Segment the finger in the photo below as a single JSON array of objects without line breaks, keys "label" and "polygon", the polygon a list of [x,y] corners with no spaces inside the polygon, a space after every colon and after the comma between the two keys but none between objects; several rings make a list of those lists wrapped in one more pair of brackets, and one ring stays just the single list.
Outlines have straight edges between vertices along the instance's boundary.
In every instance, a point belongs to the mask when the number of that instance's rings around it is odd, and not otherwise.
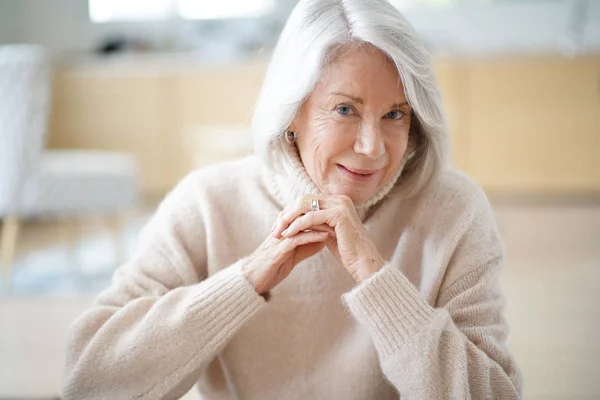
[{"label": "finger", "polygon": [[320,225],[325,224],[333,228],[330,221],[332,221],[334,216],[339,212],[338,208],[333,208],[335,209],[330,209],[312,212],[304,215],[298,218],[285,230],[280,234],[285,237],[290,237],[294,236],[297,232],[303,231],[312,227]]},{"label": "finger", "polygon": [[286,252],[291,251],[300,246],[305,245],[310,243],[314,243],[325,242],[330,235],[326,232],[311,231],[309,232],[301,232],[291,237],[286,238],[280,242]]},{"label": "finger", "polygon": [[328,238],[324,242],[329,251],[330,251],[337,260],[341,262],[340,258],[339,257],[339,253],[338,249],[337,242],[336,240],[332,238]]},{"label": "finger", "polygon": [[319,200],[319,208],[322,210],[332,206],[330,204],[332,201],[331,196],[317,195],[304,195],[295,203],[286,209],[280,214],[273,230],[273,236],[278,237],[282,231],[289,227],[289,225],[299,217],[303,215],[311,212],[311,200],[315,198]]},{"label": "finger", "polygon": [[294,264],[301,262],[310,257],[318,253],[325,248],[326,242],[322,242],[312,243],[298,247],[294,256]]},{"label": "finger", "polygon": [[315,231],[328,232],[332,237],[336,237],[335,230],[330,226],[326,224],[321,224],[319,225],[311,226],[308,230],[304,230],[304,232],[311,231]]},{"label": "finger", "polygon": [[286,210],[284,209],[277,213],[277,214],[273,224],[271,228],[272,233],[273,232],[276,226],[279,221],[281,216]]}]

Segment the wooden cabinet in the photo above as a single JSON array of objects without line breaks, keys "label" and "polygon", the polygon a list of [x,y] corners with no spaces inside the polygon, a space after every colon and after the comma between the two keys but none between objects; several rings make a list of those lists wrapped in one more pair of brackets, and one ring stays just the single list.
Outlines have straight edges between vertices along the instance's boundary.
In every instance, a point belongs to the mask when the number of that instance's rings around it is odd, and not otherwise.
[{"label": "wooden cabinet", "polygon": [[154,74],[119,74],[87,72],[76,72],[66,70],[57,72],[55,78],[49,146],[55,148],[88,148],[129,152],[137,156],[141,166],[142,182],[143,189],[149,191],[162,190],[170,181],[165,169],[166,163],[164,148],[168,144],[171,133],[167,114],[165,112],[165,93],[168,89],[163,78]]},{"label": "wooden cabinet", "polygon": [[[194,146],[199,143],[207,143],[207,138],[194,137],[207,131],[201,127],[220,125],[249,126],[255,99],[258,94],[266,67],[265,63],[256,63],[224,67],[214,66],[174,66],[149,68],[96,66],[74,67],[59,69],[55,76],[49,146],[53,148],[89,148],[130,152],[138,157],[141,167],[141,184],[144,191],[152,193],[162,193],[170,189],[178,180],[195,167],[205,149]],[[214,140],[240,140],[236,137],[225,138],[215,136]],[[211,154],[210,158],[215,159],[217,155]]]},{"label": "wooden cabinet", "polygon": [[[600,193],[600,57],[590,57],[571,60],[555,57],[531,57],[508,59],[438,59],[435,66],[449,120],[455,165],[476,179],[491,193],[510,194],[577,194]],[[165,192],[194,167],[219,158],[214,152],[232,142],[236,155],[251,150],[251,141],[242,136],[250,124],[253,108],[266,71],[266,62],[256,62],[225,66],[189,64],[168,67],[90,68],[62,68],[56,75],[50,146],[65,148],[92,148],[127,151],[137,155],[142,167],[142,188],[149,192]]]},{"label": "wooden cabinet", "polygon": [[557,59],[541,59],[474,62],[470,67],[465,82],[468,100],[465,111],[469,141],[468,172],[487,189],[494,192],[581,192],[600,191],[600,63],[598,59],[588,58],[575,60]]},{"label": "wooden cabinet", "polygon": [[469,155],[470,151],[470,135],[467,109],[469,104],[467,81],[468,68],[459,61],[453,60],[441,60],[436,63],[436,74],[442,93],[444,110],[447,116],[452,148],[452,164],[463,171],[469,171],[470,165]]},{"label": "wooden cabinet", "polygon": [[[182,176],[191,169],[205,164],[220,157],[227,160],[234,153],[247,153],[252,151],[252,143],[250,127],[253,110],[266,72],[266,64],[262,62],[223,66],[186,68],[176,77],[172,102],[176,106],[173,129],[179,138],[176,143],[183,144],[184,150],[168,152],[171,157],[170,164],[174,166],[173,177]],[[223,151],[226,147],[230,145],[231,151]],[[249,137],[239,137],[246,132]]]}]

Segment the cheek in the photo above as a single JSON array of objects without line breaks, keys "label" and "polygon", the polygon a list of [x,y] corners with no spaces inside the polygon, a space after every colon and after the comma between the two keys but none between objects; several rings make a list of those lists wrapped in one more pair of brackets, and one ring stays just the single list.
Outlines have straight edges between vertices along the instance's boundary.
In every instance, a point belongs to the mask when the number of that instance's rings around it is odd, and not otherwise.
[{"label": "cheek", "polygon": [[326,179],[329,161],[332,156],[331,144],[336,142],[331,139],[335,136],[335,132],[332,128],[330,122],[323,119],[313,118],[304,131],[300,133],[301,136],[298,141],[298,145],[302,161],[310,177],[319,184],[323,184]]},{"label": "cheek", "polygon": [[407,150],[408,146],[409,131],[408,127],[399,132],[396,132],[395,135],[391,135],[388,143],[386,147],[388,153],[390,157],[391,165],[395,167],[399,165]]},{"label": "cheek", "polygon": [[328,164],[334,163],[336,158],[346,153],[353,148],[353,143],[356,136],[356,127],[352,124],[342,123],[332,118],[318,117],[313,120],[311,128],[311,140],[309,144],[311,150],[319,160],[324,170]]}]

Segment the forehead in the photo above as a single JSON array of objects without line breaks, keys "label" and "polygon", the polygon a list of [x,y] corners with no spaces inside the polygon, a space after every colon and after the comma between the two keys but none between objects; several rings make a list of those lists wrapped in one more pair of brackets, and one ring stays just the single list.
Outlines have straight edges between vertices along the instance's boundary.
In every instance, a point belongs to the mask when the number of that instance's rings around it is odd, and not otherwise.
[{"label": "forehead", "polygon": [[363,45],[359,47],[353,47],[343,51],[323,69],[319,81],[315,90],[322,94],[339,91],[343,91],[356,96],[371,96],[396,100],[404,98],[402,81],[395,65],[384,53],[372,46]]}]

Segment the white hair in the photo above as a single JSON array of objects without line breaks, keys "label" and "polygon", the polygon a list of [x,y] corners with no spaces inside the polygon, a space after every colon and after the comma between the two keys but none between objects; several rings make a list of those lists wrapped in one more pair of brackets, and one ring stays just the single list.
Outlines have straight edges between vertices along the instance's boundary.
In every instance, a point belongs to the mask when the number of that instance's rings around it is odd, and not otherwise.
[{"label": "white hair", "polygon": [[398,184],[402,187],[401,192],[408,196],[416,194],[431,180],[438,176],[449,155],[447,127],[442,106],[440,91],[429,55],[418,35],[413,28],[397,9],[385,0],[300,0],[288,19],[275,48],[257,103],[252,123],[256,153],[274,168],[289,168],[289,163],[285,162],[285,134],[296,115],[318,82],[322,69],[334,60],[341,50],[355,44],[365,44],[372,45],[388,56],[397,68],[404,87],[405,96],[412,109],[410,136],[415,148],[414,155],[408,160]]}]

